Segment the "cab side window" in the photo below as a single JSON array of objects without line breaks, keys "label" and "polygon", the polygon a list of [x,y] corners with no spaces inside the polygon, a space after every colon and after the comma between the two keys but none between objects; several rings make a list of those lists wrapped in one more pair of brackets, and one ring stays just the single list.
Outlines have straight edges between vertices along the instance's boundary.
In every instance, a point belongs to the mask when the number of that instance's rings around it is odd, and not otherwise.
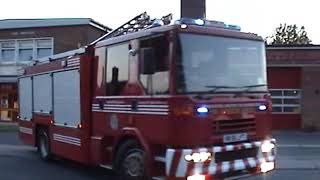
[{"label": "cab side window", "polygon": [[143,40],[140,43],[140,48],[151,48],[154,50],[155,62],[155,73],[151,75],[140,74],[139,76],[141,84],[142,84],[148,94],[158,95],[163,94],[168,94],[169,92],[169,41],[168,41],[166,36],[157,36],[159,37],[155,37]]},{"label": "cab side window", "polygon": [[106,62],[107,66],[106,75],[106,83],[107,95],[110,96],[120,95],[123,89],[128,81],[129,77],[129,54],[128,43],[124,43],[120,44],[114,45],[107,47],[106,51]]}]

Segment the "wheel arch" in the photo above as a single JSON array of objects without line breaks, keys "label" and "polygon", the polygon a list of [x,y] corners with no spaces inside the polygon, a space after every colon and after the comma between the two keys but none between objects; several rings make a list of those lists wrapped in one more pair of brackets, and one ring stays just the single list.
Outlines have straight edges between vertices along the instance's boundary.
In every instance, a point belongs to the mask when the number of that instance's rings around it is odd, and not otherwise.
[{"label": "wheel arch", "polygon": [[146,140],[143,136],[141,132],[136,128],[126,127],[128,128],[123,128],[120,134],[120,135],[116,140],[114,144],[114,151],[112,151],[116,153],[121,144],[123,144],[123,142],[130,140],[136,140],[142,147],[147,153],[150,153],[150,148]]},{"label": "wheel arch", "polygon": [[34,136],[35,140],[34,138],[35,142],[35,147],[39,146],[38,145],[39,132],[42,130],[48,131],[47,132],[49,137],[49,129],[47,125],[37,124],[36,123],[35,130],[35,138]]},{"label": "wheel arch", "polygon": [[133,128],[129,127],[127,128],[123,128],[121,132],[121,134],[116,140],[114,144],[112,160],[113,164],[116,162],[114,162],[116,159],[117,153],[119,149],[120,146],[124,143],[128,141],[133,140],[137,141],[141,147],[145,150],[147,156],[148,162],[151,155],[150,148],[146,140],[143,136],[141,132],[136,128]]}]

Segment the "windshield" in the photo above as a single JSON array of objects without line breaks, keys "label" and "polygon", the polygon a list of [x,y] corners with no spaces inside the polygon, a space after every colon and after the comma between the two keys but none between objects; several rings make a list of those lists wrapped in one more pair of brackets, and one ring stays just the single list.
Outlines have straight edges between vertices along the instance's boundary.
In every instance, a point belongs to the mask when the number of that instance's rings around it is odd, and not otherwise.
[{"label": "windshield", "polygon": [[180,34],[179,36],[177,52],[177,93],[219,92],[242,91],[250,92],[251,91],[267,91],[266,80],[266,71],[265,48],[264,42],[258,41],[221,37],[203,35],[187,34]]}]

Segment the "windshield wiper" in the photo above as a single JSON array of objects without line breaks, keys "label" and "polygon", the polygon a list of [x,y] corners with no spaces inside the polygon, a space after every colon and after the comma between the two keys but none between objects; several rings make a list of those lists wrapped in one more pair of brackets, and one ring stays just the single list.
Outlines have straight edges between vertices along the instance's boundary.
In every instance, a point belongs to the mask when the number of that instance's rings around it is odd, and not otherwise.
[{"label": "windshield wiper", "polygon": [[220,89],[231,89],[238,88],[240,87],[228,86],[222,86],[208,85],[210,86],[206,86],[204,87],[211,88],[212,88],[209,92],[213,93]]},{"label": "windshield wiper", "polygon": [[253,88],[267,86],[267,84],[258,84],[254,85],[240,86],[213,86],[215,85],[209,86],[204,86],[208,88],[214,88],[208,92],[215,92],[220,89],[246,89],[244,90],[240,93],[247,92],[251,89]]},{"label": "windshield wiper", "polygon": [[254,88],[260,87],[267,86],[267,84],[256,84],[258,85],[253,85],[243,86],[243,88],[246,88],[244,90],[239,92],[235,94],[235,97],[240,96],[241,96],[246,93],[251,92],[250,90],[253,88]]},{"label": "windshield wiper", "polygon": [[243,91],[245,92],[249,92],[248,91],[253,88],[267,86],[267,84],[258,84],[254,85],[242,86],[243,88],[247,88]]}]

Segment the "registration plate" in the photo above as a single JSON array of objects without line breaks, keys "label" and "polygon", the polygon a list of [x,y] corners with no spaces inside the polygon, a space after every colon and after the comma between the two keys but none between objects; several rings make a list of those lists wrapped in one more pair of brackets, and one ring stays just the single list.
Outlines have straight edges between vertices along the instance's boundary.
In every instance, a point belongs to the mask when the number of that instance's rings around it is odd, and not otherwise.
[{"label": "registration plate", "polygon": [[247,140],[247,133],[237,133],[235,134],[228,134],[223,136],[223,142],[226,143],[236,142],[243,141]]}]

